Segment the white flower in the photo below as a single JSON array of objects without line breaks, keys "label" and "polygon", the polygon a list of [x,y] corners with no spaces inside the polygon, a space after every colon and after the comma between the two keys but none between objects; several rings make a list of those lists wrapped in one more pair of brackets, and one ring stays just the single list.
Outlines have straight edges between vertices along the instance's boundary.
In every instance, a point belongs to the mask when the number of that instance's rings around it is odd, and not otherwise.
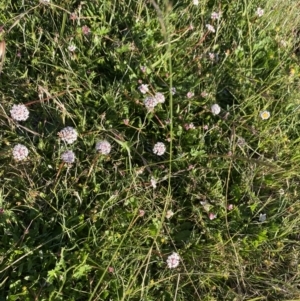
[{"label": "white flower", "polygon": [[187,93],[187,98],[189,99],[193,97],[194,95],[194,93],[190,91],[190,92]]},{"label": "white flower", "polygon": [[167,264],[170,269],[175,268],[179,265],[180,259],[179,255],[177,254],[179,253],[173,252],[169,257],[168,255]]},{"label": "white flower", "polygon": [[68,46],[68,50],[71,52],[74,52],[75,51],[77,47],[73,44],[72,44]]},{"label": "white flower", "polygon": [[256,13],[259,17],[263,16],[264,14],[264,10],[262,8],[258,7]]},{"label": "white flower", "polygon": [[29,151],[28,151],[27,147],[21,144],[18,144],[14,146],[13,151],[12,150],[13,157],[16,161],[20,161],[25,159],[28,155]]},{"label": "white flower", "polygon": [[78,136],[77,132],[73,127],[67,126],[69,127],[66,127],[59,132],[58,131],[58,136],[64,141],[68,144],[71,144],[77,140],[77,136]]},{"label": "white flower", "polygon": [[138,87],[141,93],[146,94],[149,90],[148,85],[144,84],[143,84]]},{"label": "white flower", "polygon": [[40,0],[40,3],[45,4],[50,4],[50,0]]},{"label": "white flower", "polygon": [[199,3],[199,0],[193,0],[193,4],[196,5],[200,4]]},{"label": "white flower", "polygon": [[285,193],[284,189],[281,188],[279,191],[279,195],[283,196]]},{"label": "white flower", "polygon": [[159,103],[164,103],[165,102],[165,98],[163,94],[159,92],[157,92],[154,97],[157,101]]},{"label": "white flower", "polygon": [[158,103],[157,99],[155,97],[149,96],[144,99],[144,104],[146,108],[150,111],[154,109],[154,108]]},{"label": "white flower", "polygon": [[265,120],[269,119],[270,115],[270,112],[268,111],[264,111],[260,113],[260,117],[264,120]]},{"label": "white flower", "polygon": [[259,222],[262,222],[266,221],[266,214],[264,214],[260,213],[259,218]]},{"label": "white flower", "polygon": [[25,105],[23,104],[19,104],[17,105],[13,105],[12,109],[10,111],[11,117],[15,120],[20,121],[24,121],[28,119],[29,115],[29,111]]},{"label": "white flower", "polygon": [[166,218],[169,219],[174,215],[174,212],[172,210],[168,210],[166,214]]},{"label": "white flower", "polygon": [[210,24],[206,24],[206,28],[211,32],[215,33],[215,28],[211,25]]},{"label": "white flower", "polygon": [[68,164],[74,163],[76,157],[75,156],[74,152],[70,150],[67,151],[66,151],[61,155],[61,159],[66,163],[70,163]]},{"label": "white flower", "polygon": [[157,182],[154,177],[151,177],[151,185],[153,188],[154,189],[158,188],[157,187]]},{"label": "white flower", "polygon": [[215,20],[216,18],[217,20],[220,19],[221,14],[216,12],[213,12],[211,15],[211,19]]},{"label": "white flower", "polygon": [[111,149],[111,144],[106,140],[101,140],[103,141],[98,141],[96,144],[96,150],[102,154],[104,155],[108,155],[110,153]]},{"label": "white flower", "polygon": [[140,66],[141,71],[144,73],[146,72],[147,68],[146,66]]},{"label": "white flower", "polygon": [[174,87],[172,87],[171,90],[172,95],[175,95],[176,93],[176,88]]},{"label": "white flower", "polygon": [[214,115],[218,115],[221,111],[221,109],[219,105],[217,104],[213,104],[211,107],[211,111]]},{"label": "white flower", "polygon": [[164,154],[166,150],[166,145],[165,147],[164,143],[160,142],[158,142],[154,145],[153,152],[153,153],[158,155],[159,156],[163,155]]}]

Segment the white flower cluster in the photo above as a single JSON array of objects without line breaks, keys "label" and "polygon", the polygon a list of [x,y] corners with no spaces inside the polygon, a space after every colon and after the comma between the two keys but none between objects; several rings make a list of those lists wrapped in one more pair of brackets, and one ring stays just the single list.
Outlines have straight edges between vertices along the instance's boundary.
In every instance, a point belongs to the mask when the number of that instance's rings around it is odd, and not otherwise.
[{"label": "white flower cluster", "polygon": [[103,155],[108,155],[110,153],[111,149],[111,144],[106,140],[101,140],[103,141],[98,141],[96,144],[96,150],[102,154]]},{"label": "white flower cluster", "polygon": [[77,136],[78,136],[77,132],[73,127],[67,126],[69,127],[66,127],[59,132],[58,131],[58,135],[61,139],[62,140],[69,144],[71,144],[77,140]]},{"label": "white flower cluster", "polygon": [[65,151],[61,156],[62,161],[64,161],[66,163],[70,164],[75,162],[75,159],[76,157],[73,151],[69,150]]},{"label": "white flower cluster", "polygon": [[27,158],[29,152],[26,146],[25,146],[21,144],[18,144],[14,146],[12,153],[13,157],[16,161],[20,161],[26,159],[26,156]]},{"label": "white flower cluster", "polygon": [[221,109],[219,105],[217,104],[213,104],[211,107],[211,111],[213,114],[214,115],[218,115],[221,111]]},{"label": "white flower cluster", "polygon": [[158,103],[164,103],[165,101],[165,97],[162,93],[158,92],[157,92],[154,97]]},{"label": "white flower cluster", "polygon": [[149,96],[144,99],[144,104],[147,109],[147,110],[152,111],[154,108],[158,103],[156,98],[151,96]]},{"label": "white flower cluster", "polygon": [[163,155],[165,153],[166,149],[166,148],[165,144],[161,142],[157,142],[154,146],[153,149],[153,153],[158,155],[159,156]]},{"label": "white flower cluster", "polygon": [[14,120],[19,121],[24,121],[28,119],[29,115],[29,111],[25,105],[23,104],[19,104],[17,105],[13,105],[12,109],[10,111],[11,116]]},{"label": "white flower cluster", "polygon": [[169,256],[168,255],[167,264],[170,269],[175,268],[179,265],[180,259],[180,255],[179,257],[178,253],[174,252]]}]

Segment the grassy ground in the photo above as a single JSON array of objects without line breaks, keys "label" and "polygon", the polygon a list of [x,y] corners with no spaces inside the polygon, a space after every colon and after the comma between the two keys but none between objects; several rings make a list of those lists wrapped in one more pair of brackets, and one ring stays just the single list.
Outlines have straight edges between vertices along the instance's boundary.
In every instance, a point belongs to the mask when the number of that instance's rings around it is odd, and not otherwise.
[{"label": "grassy ground", "polygon": [[[300,300],[300,277],[299,262],[300,244],[299,165],[300,161],[299,118],[300,97],[299,82],[299,6],[296,1],[271,0],[253,1],[203,0],[196,6],[192,0],[172,1],[110,0],[78,2],[69,0],[45,2],[4,0],[0,3],[1,39],[6,42],[6,54],[0,79],[0,135],[1,139],[0,164],[0,300],[65,300],[163,301],[174,300]],[[29,119],[19,122],[12,119],[10,112],[12,105],[24,103],[30,111]],[[79,132],[77,141],[68,145],[56,135],[66,126],[73,126]],[[145,108],[144,99],[158,92],[163,93],[167,101],[149,111]],[[12,149],[19,142],[29,149],[29,156],[23,161],[13,160]],[[102,155],[95,150],[96,142],[106,139],[113,147],[109,155]],[[72,150],[76,156],[75,163],[68,165],[60,159],[65,150]],[[171,270],[166,260],[174,251],[180,255],[180,264]],[[152,152],[157,141],[165,144],[166,152],[160,156]],[[210,107],[217,103],[222,111],[213,115]],[[142,83],[148,85],[149,91],[143,95],[139,89]],[[260,117],[264,110],[271,114],[266,121]],[[211,19],[212,12],[222,13],[219,19]],[[213,33],[206,24],[214,27]],[[265,11],[259,15],[259,7]]]}]

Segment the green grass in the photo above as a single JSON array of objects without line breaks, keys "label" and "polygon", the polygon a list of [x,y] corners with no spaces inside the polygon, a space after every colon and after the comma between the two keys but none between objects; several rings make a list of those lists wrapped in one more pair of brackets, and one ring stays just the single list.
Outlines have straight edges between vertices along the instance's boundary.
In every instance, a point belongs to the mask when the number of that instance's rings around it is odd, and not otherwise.
[{"label": "green grass", "polygon": [[[68,0],[46,3],[6,0],[0,3],[1,37],[6,43],[6,54],[0,80],[0,185],[0,300],[42,301],[77,300],[155,301],[226,300],[300,300],[300,243],[299,166],[300,162],[299,117],[300,100],[299,79],[299,4],[292,0],[250,1],[201,0],[197,7],[191,0],[176,1],[110,0],[80,2]],[[24,103],[31,113],[27,121],[17,122],[10,117],[11,105]],[[146,110],[142,100],[158,91],[164,94],[166,102],[156,106],[152,113]],[[79,137],[75,143],[67,145],[56,134],[67,126],[75,127]],[[13,159],[12,149],[19,142],[29,149],[28,159],[18,162]],[[112,151],[107,156],[96,153],[95,142],[105,139],[111,143]],[[182,257],[178,268],[169,269],[165,260],[175,251]],[[76,162],[69,166],[61,161],[61,153],[71,149],[76,155]],[[152,152],[156,142],[164,142],[168,150],[161,157]],[[149,84],[149,94],[143,95],[137,88],[142,84]],[[215,103],[221,107],[220,115],[213,115],[210,108]],[[211,12],[222,12],[220,20],[211,20]],[[260,113],[265,110],[270,111],[270,118],[262,121]],[[258,17],[256,13],[258,7],[264,8],[264,16]],[[206,24],[212,24],[217,32],[208,32]],[[266,221],[259,222],[260,214],[266,214]],[[70,45],[77,46],[74,52],[67,50]],[[194,92],[194,97],[187,98],[187,92]],[[157,188],[153,188],[151,180],[157,181]],[[187,129],[187,124],[193,124],[195,129]],[[170,91],[174,86],[176,90],[174,96]],[[175,215],[168,217],[170,209]],[[90,33],[84,34],[88,26]]]}]

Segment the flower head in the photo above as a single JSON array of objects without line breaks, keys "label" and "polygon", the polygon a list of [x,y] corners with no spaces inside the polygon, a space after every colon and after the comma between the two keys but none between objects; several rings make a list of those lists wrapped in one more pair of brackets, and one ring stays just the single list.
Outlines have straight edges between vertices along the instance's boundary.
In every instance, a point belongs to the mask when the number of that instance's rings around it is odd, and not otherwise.
[{"label": "flower head", "polygon": [[256,13],[258,16],[259,17],[263,16],[264,14],[264,10],[262,8],[258,7]]},{"label": "flower head", "polygon": [[153,188],[154,189],[158,188],[157,187],[157,182],[155,178],[153,177],[151,177],[150,183],[151,181],[151,185]]},{"label": "flower head", "polygon": [[144,99],[144,104],[146,108],[150,111],[152,111],[154,108],[158,103],[157,99],[155,97],[149,96]]},{"label": "flower head", "polygon": [[179,255],[177,254],[179,253],[173,252],[169,257],[168,255],[167,264],[170,269],[175,268],[179,265],[180,259]]},{"label": "flower head", "polygon": [[194,93],[190,91],[187,93],[187,98],[189,99],[193,97],[194,95]]},{"label": "flower head", "polygon": [[159,103],[164,103],[165,102],[165,98],[163,94],[159,92],[157,92],[154,97],[157,101]]},{"label": "flower head", "polygon": [[211,19],[216,20],[216,19],[219,20],[221,16],[221,15],[220,11],[219,13],[217,12],[213,12],[211,15]]},{"label": "flower head", "polygon": [[23,104],[19,104],[17,105],[13,105],[12,109],[10,111],[11,116],[14,120],[19,121],[24,121],[28,119],[29,115],[29,111],[25,105]]},{"label": "flower head", "polygon": [[147,68],[146,66],[140,66],[140,70],[144,73],[146,72]]},{"label": "flower head", "polygon": [[85,26],[82,26],[82,33],[85,35],[89,35],[91,31],[89,27],[87,25],[83,25]]},{"label": "flower head", "polygon": [[137,88],[139,89],[141,93],[146,94],[149,90],[148,85],[144,84],[141,85]]},{"label": "flower head", "polygon": [[196,5],[200,4],[199,3],[199,0],[193,0],[193,4]]},{"label": "flower head", "polygon": [[209,29],[207,30],[213,33],[215,33],[215,29],[212,25],[208,24],[206,24],[206,28]]},{"label": "flower head", "polygon": [[176,88],[174,87],[172,87],[171,90],[172,95],[175,95],[176,93]]},{"label": "flower head", "polygon": [[174,212],[172,210],[168,210],[166,214],[166,218],[169,219],[174,215]]},{"label": "flower head", "polygon": [[108,155],[110,153],[111,149],[111,144],[106,140],[101,140],[103,141],[98,141],[96,144],[96,150],[102,154],[103,155]]},{"label": "flower head", "polygon": [[165,153],[166,149],[166,148],[165,144],[161,142],[157,142],[154,146],[153,149],[153,153],[158,155],[159,156],[163,155]]},{"label": "flower head", "polygon": [[260,113],[260,117],[264,120],[265,120],[269,119],[270,115],[270,112],[268,111],[263,111]]},{"label": "flower head", "polygon": [[13,158],[17,161],[20,161],[26,159],[26,156],[27,158],[29,152],[26,146],[25,146],[21,144],[16,144],[18,145],[15,145],[12,151]]},{"label": "flower head", "polygon": [[217,216],[217,214],[211,213],[209,213],[209,219],[212,220],[216,218]]},{"label": "flower head", "polygon": [[262,222],[266,221],[266,214],[264,214],[260,213],[259,218],[259,222]]},{"label": "flower head", "polygon": [[78,136],[77,132],[73,127],[67,126],[69,127],[66,127],[59,132],[58,131],[58,136],[64,141],[68,144],[71,144],[77,140],[77,136]]},{"label": "flower head", "polygon": [[219,105],[217,104],[213,104],[211,107],[211,111],[213,114],[214,115],[218,115],[221,111],[221,109]]},{"label": "flower head", "polygon": [[74,163],[76,157],[75,156],[74,152],[70,150],[66,151],[61,155],[61,158],[64,162],[69,164]]},{"label": "flower head", "polygon": [[68,46],[68,50],[71,52],[74,52],[75,51],[77,47],[73,44],[71,44]]}]

